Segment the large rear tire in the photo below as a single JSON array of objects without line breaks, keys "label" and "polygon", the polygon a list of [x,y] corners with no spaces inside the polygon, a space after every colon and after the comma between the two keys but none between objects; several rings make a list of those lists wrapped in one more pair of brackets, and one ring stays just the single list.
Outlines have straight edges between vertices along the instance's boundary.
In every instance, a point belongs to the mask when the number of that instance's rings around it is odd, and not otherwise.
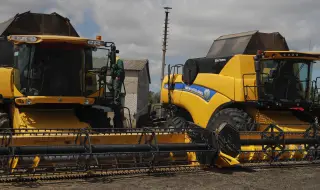
[{"label": "large rear tire", "polygon": [[219,142],[221,149],[221,151],[231,156],[235,157],[238,155],[241,148],[239,131],[250,131],[254,130],[253,120],[245,111],[235,108],[227,108],[220,111],[211,117],[207,125],[207,129],[211,131],[215,131],[218,136]]}]

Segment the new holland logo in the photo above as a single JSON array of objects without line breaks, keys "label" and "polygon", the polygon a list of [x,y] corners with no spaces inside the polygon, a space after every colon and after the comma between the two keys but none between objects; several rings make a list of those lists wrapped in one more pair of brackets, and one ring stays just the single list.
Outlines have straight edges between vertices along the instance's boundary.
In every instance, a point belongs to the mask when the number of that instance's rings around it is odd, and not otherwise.
[{"label": "new holland logo", "polygon": [[210,90],[209,89],[205,89],[203,95],[205,100],[209,100],[210,96]]}]

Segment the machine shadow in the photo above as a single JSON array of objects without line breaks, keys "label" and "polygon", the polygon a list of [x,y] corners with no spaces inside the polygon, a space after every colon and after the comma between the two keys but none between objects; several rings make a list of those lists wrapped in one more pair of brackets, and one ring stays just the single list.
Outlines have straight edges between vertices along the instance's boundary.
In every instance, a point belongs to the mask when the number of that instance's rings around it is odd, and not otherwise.
[{"label": "machine shadow", "polygon": [[37,182],[33,181],[34,182],[14,182],[10,184],[11,186],[15,187],[30,188],[38,188],[44,185],[41,184],[41,182]]},{"label": "machine shadow", "polygon": [[251,173],[258,172],[252,168],[243,167],[239,167],[225,168],[218,168],[214,167],[216,168],[209,168],[204,170],[204,171],[209,172],[224,174],[231,174],[239,172]]}]

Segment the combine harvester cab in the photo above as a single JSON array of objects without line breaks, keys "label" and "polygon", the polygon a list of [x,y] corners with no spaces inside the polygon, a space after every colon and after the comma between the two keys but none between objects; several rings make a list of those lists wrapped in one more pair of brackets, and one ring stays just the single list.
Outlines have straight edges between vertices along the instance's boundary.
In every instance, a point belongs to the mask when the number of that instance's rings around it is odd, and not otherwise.
[{"label": "combine harvester cab", "polygon": [[[1,166],[0,171],[0,180],[30,179],[74,177],[72,176],[120,174],[135,172],[161,172],[189,168],[200,164],[195,158],[194,152],[202,153],[207,160],[200,162],[206,165],[210,165],[216,157],[217,152],[214,137],[202,129],[199,133],[211,141],[197,143],[191,142],[188,136],[189,129],[166,130],[151,128],[134,129],[130,128],[115,128],[116,123],[121,122],[121,115],[111,125],[110,120],[104,110],[109,109],[114,111],[123,109],[123,105],[117,105],[113,104],[114,94],[107,91],[107,76],[110,76],[110,68],[116,64],[116,54],[119,52],[113,42],[105,42],[98,38],[94,40],[79,37],[69,21],[56,13],[50,14],[39,14],[26,12],[0,24],[1,39],[0,66],[0,92],[1,96],[0,123],[0,137],[2,143],[0,147]],[[104,65],[100,68],[93,68],[93,52],[99,49],[104,50],[106,56]]]},{"label": "combine harvester cab", "polygon": [[[206,57],[188,59],[184,65],[168,66],[168,74],[163,80],[161,92],[161,101],[170,116],[167,120],[171,121],[171,125],[178,128],[189,122],[193,123],[199,127],[215,132],[221,152],[231,157],[243,165],[262,165],[274,163],[283,164],[288,163],[317,163],[319,159],[319,143],[320,143],[318,118],[319,112],[319,103],[317,81],[312,81],[312,72],[313,64],[320,59],[320,54],[299,52],[290,50],[283,36],[278,33],[262,33],[257,31],[222,36],[215,40]],[[175,72],[182,66],[182,74]],[[224,163],[216,163],[221,166],[231,166]]]}]

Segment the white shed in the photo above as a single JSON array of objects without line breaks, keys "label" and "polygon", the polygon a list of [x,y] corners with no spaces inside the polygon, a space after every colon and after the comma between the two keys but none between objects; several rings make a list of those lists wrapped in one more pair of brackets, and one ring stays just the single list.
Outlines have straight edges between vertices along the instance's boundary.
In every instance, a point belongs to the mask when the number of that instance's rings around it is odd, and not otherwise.
[{"label": "white shed", "polygon": [[[131,113],[131,119],[133,119],[133,126],[141,115],[147,114],[148,110],[148,102],[149,86],[151,82],[150,74],[149,69],[149,62],[147,59],[143,60],[132,60],[124,59],[125,78],[124,85],[126,92],[126,94],[124,106],[129,108]],[[129,119],[128,111],[124,109],[125,118]]]}]

